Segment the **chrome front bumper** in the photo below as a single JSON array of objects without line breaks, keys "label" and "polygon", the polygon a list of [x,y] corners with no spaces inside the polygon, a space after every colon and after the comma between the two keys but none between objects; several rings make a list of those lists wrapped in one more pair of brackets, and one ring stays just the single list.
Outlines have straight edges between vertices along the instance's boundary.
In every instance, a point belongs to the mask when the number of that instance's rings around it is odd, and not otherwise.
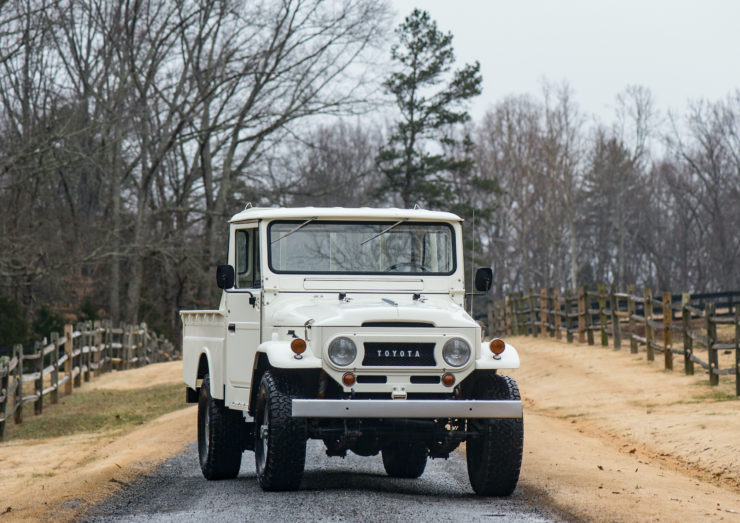
[{"label": "chrome front bumper", "polygon": [[334,400],[312,399],[292,399],[292,416],[304,418],[416,418],[429,419],[452,418],[523,418],[522,402],[518,400],[497,400],[493,401],[473,400]]}]

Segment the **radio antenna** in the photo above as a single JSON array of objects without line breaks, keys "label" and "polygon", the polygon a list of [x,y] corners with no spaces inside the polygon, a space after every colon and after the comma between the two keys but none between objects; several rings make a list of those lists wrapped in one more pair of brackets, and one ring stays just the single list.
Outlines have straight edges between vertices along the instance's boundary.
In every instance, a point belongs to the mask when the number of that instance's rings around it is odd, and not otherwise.
[{"label": "radio antenna", "polygon": [[475,209],[473,206],[472,217],[472,252],[470,266],[470,277],[471,293],[470,312],[470,316],[474,318],[474,310],[475,290],[473,278],[473,273],[475,253]]}]

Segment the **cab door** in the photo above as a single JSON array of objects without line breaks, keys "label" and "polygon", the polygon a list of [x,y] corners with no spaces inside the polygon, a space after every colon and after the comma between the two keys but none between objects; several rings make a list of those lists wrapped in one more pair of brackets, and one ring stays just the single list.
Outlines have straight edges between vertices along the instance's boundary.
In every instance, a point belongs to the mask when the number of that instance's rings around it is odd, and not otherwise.
[{"label": "cab door", "polygon": [[233,227],[230,245],[234,246],[229,261],[235,265],[235,287],[226,291],[226,303],[228,319],[226,342],[226,380],[225,403],[231,407],[246,410],[248,404],[253,365],[257,348],[260,342],[261,288],[260,243],[258,223],[240,225]]}]

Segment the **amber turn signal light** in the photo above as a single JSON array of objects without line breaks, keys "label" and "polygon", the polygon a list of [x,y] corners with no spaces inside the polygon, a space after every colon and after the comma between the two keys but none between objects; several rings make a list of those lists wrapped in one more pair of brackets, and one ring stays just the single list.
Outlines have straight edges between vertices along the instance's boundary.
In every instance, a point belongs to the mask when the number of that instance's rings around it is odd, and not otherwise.
[{"label": "amber turn signal light", "polygon": [[450,387],[454,385],[455,381],[455,377],[453,374],[447,373],[442,376],[442,382],[445,386]]},{"label": "amber turn signal light", "polygon": [[302,339],[296,338],[291,341],[290,347],[293,352],[298,355],[302,354],[306,349],[306,342]]},{"label": "amber turn signal light", "polygon": [[356,379],[354,374],[350,372],[344,374],[342,380],[345,386],[350,387],[355,384]]},{"label": "amber turn signal light", "polygon": [[505,349],[505,342],[498,338],[491,340],[489,347],[491,351],[494,355],[498,355],[502,353]]}]

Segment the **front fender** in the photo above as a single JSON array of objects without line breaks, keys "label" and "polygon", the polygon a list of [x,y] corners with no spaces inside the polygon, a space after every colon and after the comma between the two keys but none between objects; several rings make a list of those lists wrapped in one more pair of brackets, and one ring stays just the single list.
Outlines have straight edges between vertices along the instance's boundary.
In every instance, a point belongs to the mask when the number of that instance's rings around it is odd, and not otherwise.
[{"label": "front fender", "polygon": [[308,350],[298,357],[293,352],[290,347],[290,342],[286,341],[268,341],[259,345],[257,351],[266,354],[270,365],[275,368],[290,369],[314,369],[323,367],[321,359],[316,357]]},{"label": "front fender", "polygon": [[504,351],[500,354],[498,359],[495,359],[489,348],[488,343],[481,343],[481,357],[476,360],[476,369],[514,369],[520,367],[520,360],[517,350],[512,346],[507,343]]}]

